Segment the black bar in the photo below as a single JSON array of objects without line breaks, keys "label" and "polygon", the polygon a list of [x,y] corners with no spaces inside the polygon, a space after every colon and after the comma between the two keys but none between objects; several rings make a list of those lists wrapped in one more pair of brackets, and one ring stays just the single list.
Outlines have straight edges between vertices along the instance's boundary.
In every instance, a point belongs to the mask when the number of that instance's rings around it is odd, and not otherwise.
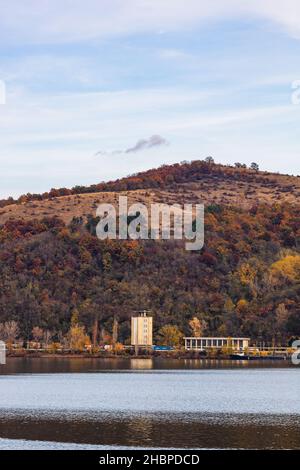
[{"label": "black bar", "polygon": [[193,450],[189,449],[183,450],[127,450],[123,450],[63,451],[1,451],[0,455],[1,469],[6,464],[30,464],[31,469],[37,468],[42,469],[43,465],[62,464],[88,465],[91,468],[102,468],[106,467],[117,468],[127,468],[131,469],[142,468],[146,468],[150,465],[158,466],[183,465],[194,468],[200,468],[206,466],[210,468],[215,465],[221,466],[228,465],[232,466],[237,464],[242,465],[260,465],[264,464],[291,465],[300,457],[300,451],[286,451],[282,450],[278,451],[270,450],[261,451],[249,450]]}]

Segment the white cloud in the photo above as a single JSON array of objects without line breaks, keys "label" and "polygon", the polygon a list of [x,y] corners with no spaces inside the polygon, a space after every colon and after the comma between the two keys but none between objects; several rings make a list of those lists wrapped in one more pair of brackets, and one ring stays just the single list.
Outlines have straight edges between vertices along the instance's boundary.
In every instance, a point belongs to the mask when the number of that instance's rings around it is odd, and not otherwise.
[{"label": "white cloud", "polygon": [[[84,147],[93,154],[100,148],[110,148],[112,144],[117,148],[130,148],[140,135],[152,135],[157,132],[163,134],[168,141],[170,134],[189,129],[205,129],[258,120],[277,120],[281,115],[293,116],[299,112],[299,108],[290,105],[282,106],[263,106],[240,109],[231,108],[229,102],[226,108],[218,109],[219,97],[223,96],[220,90],[206,92],[182,89],[162,88],[158,89],[129,90],[93,93],[72,93],[48,95],[34,95],[20,89],[7,97],[7,104],[0,109],[0,134],[1,142],[0,157],[9,146],[21,149],[26,145],[54,146],[57,150],[67,145]],[[227,94],[229,90],[224,90],[223,94]]]},{"label": "white cloud", "polygon": [[158,56],[163,59],[177,60],[178,59],[188,59],[188,58],[192,59],[193,57],[192,55],[184,51],[177,49],[163,49],[159,51]]},{"label": "white cloud", "polygon": [[254,16],[274,23],[295,37],[300,37],[300,2],[296,0],[215,0],[211,3],[204,0],[87,0],[50,0],[28,0],[22,3],[18,0],[11,0],[1,6],[0,27],[0,36],[2,43],[12,42],[57,43],[111,37],[117,35],[140,33],[158,33],[189,28],[208,20],[218,20],[226,18]]},{"label": "white cloud", "polygon": [[31,151],[34,156],[35,164],[39,165],[39,159],[49,158],[49,165],[56,154],[67,167],[72,166],[71,151],[80,154],[83,161],[89,155],[93,155],[100,148],[132,148],[132,142],[136,142],[141,135],[149,136],[157,132],[173,143],[175,137],[184,139],[186,134],[197,136],[198,132],[218,133],[224,129],[231,129],[235,132],[244,124],[257,126],[260,121],[265,126],[269,123],[287,122],[287,118],[297,122],[299,115],[300,107],[288,105],[284,106],[265,106],[233,109],[229,103],[226,108],[218,109],[218,94],[215,98],[215,108],[207,109],[208,95],[203,92],[173,89],[126,90],[119,92],[70,94],[43,96],[36,96],[20,91],[12,97],[8,95],[8,105],[0,107],[0,136],[1,142],[0,161],[7,162],[7,154],[12,155],[15,164],[26,165]]}]

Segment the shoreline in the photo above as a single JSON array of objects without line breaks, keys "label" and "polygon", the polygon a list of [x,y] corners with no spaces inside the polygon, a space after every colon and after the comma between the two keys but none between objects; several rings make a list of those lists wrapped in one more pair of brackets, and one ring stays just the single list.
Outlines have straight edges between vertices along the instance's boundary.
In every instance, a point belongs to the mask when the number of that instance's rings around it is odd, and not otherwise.
[{"label": "shoreline", "polygon": [[188,352],[184,353],[177,352],[172,354],[168,352],[143,355],[143,354],[138,355],[103,353],[57,353],[31,352],[19,353],[13,352],[15,353],[7,353],[7,359],[14,358],[27,359],[47,359],[51,358],[56,359],[109,359],[120,360],[125,359],[130,360],[132,359],[137,360],[139,359],[144,360],[148,359],[161,360],[170,360],[174,361],[187,360],[199,360],[207,362],[222,362],[226,361],[239,362],[248,362],[250,363],[254,361],[265,362],[289,362],[289,357],[255,357],[257,356],[249,357],[234,357],[226,356],[210,357]]}]

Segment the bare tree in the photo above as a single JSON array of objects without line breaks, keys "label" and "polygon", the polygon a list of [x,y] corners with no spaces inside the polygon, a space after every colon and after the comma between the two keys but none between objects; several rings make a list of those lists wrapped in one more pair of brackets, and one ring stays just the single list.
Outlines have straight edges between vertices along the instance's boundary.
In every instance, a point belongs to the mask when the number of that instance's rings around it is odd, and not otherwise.
[{"label": "bare tree", "polygon": [[7,343],[12,344],[14,343],[17,338],[19,334],[19,330],[18,323],[14,321],[9,321],[4,323],[0,324],[0,338]]},{"label": "bare tree", "polygon": [[39,342],[41,341],[44,335],[44,330],[37,326],[32,329],[32,334],[34,341]]},{"label": "bare tree", "polygon": [[51,332],[49,330],[45,330],[43,334],[43,341],[45,348],[48,348],[50,342],[53,336]]},{"label": "bare tree", "polygon": [[116,317],[114,317],[113,323],[112,340],[114,346],[117,343],[118,339],[118,321]]}]

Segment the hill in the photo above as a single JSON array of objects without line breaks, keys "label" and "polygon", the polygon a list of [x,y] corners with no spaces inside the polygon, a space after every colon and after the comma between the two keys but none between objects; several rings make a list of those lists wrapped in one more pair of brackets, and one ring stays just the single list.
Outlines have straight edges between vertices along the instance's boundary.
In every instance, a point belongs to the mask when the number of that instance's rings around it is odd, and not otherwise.
[{"label": "hill", "polygon": [[127,195],[130,202],[139,202],[148,203],[152,202],[181,203],[187,202],[238,206],[247,209],[254,205],[263,203],[267,204],[282,203],[299,204],[300,198],[300,177],[272,173],[208,163],[204,161],[195,161],[190,163],[167,165],[111,182],[95,184],[89,187],[78,186],[71,189],[62,188],[53,190],[43,194],[29,194],[21,196],[17,200],[9,199],[0,201],[0,224],[11,218],[22,218],[26,220],[37,218],[59,216],[65,223],[69,223],[73,218],[82,216],[86,218],[88,214],[95,214],[96,207],[101,202],[116,202],[119,194]]},{"label": "hill", "polygon": [[[287,342],[300,333],[300,220],[298,204],[299,178],[198,162],[188,164],[166,166],[114,182],[100,184],[95,193],[95,187],[69,190],[69,194],[61,195],[60,190],[53,190],[51,195],[32,195],[1,208],[0,246],[0,329],[5,329],[4,323],[13,320],[18,323],[18,336],[24,340],[32,339],[37,327],[56,341],[67,341],[75,319],[94,340],[110,341],[118,323],[118,339],[123,342],[129,341],[131,311],[145,308],[153,310],[156,342],[160,337],[159,328],[170,323],[184,334],[190,334],[189,320],[196,316],[201,320],[205,334],[234,335],[249,336],[260,341]],[[121,192],[138,201],[189,202],[206,201],[205,228],[205,246],[200,252],[186,252],[183,241],[100,241],[95,236],[95,206],[103,200],[112,202]]]}]

